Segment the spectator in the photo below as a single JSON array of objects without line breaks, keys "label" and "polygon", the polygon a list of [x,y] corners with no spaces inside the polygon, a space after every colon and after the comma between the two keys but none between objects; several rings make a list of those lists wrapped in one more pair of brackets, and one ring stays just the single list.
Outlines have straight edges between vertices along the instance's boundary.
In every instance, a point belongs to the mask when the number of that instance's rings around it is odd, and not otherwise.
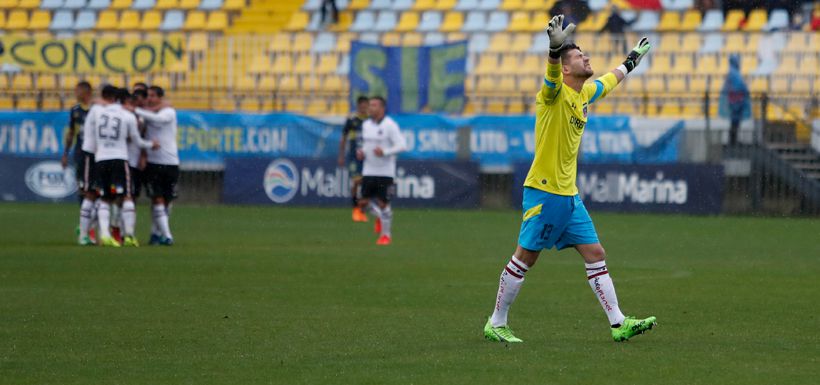
[{"label": "spectator", "polygon": [[612,38],[614,46],[621,46],[623,51],[628,51],[625,35],[625,29],[637,20],[634,17],[631,21],[627,21],[621,16],[620,11],[614,4],[611,8],[611,13],[602,29],[602,32],[608,32],[612,34]]},{"label": "spectator", "polygon": [[330,8],[332,15],[333,25],[339,22],[338,9],[336,4],[336,0],[322,0],[321,9],[320,7],[321,17],[321,23],[326,23],[326,17],[327,9]]},{"label": "spectator", "polygon": [[719,113],[721,117],[729,118],[731,123],[729,135],[729,145],[736,145],[738,132],[741,120],[751,118],[751,107],[749,91],[742,77],[740,70],[740,57],[732,54],[729,58],[729,71],[722,89],[719,102]]},{"label": "spectator", "polygon": [[589,15],[590,9],[586,1],[574,0],[558,0],[550,10],[550,15],[555,15],[564,14],[564,27],[571,23],[578,25],[586,19]]}]

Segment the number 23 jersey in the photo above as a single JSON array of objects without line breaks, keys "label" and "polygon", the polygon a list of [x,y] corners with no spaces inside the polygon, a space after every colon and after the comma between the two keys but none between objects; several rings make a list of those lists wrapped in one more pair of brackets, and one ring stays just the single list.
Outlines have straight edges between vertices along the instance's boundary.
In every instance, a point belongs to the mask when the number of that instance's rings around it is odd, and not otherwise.
[{"label": "number 23 jersey", "polygon": [[136,118],[133,113],[126,110],[119,104],[111,104],[103,106],[96,105],[91,108],[84,124],[83,131],[84,138],[83,151],[95,154],[95,162],[114,159],[128,160],[128,138],[143,148],[151,148],[151,142],[144,141],[139,135]]}]

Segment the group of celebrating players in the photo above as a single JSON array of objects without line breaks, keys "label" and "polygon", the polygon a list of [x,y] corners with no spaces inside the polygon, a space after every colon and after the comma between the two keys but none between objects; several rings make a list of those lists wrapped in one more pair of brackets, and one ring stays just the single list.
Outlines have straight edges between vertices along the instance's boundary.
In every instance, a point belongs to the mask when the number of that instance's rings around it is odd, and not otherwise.
[{"label": "group of celebrating players", "polygon": [[176,111],[164,99],[164,89],[136,82],[130,91],[107,84],[100,89],[100,98],[92,100],[93,89],[90,83],[82,81],[74,88],[78,103],[71,109],[69,127],[62,159],[63,168],[68,166],[69,152],[73,147],[73,157],[81,201],[78,232],[78,245],[126,246],[137,247],[139,243],[135,234],[136,219],[135,200],[139,197],[143,184],[152,204],[152,225],[149,245],[174,245],[169,223],[171,204],[176,195],[176,188],[179,175],[179,159],[176,141],[177,125]]}]

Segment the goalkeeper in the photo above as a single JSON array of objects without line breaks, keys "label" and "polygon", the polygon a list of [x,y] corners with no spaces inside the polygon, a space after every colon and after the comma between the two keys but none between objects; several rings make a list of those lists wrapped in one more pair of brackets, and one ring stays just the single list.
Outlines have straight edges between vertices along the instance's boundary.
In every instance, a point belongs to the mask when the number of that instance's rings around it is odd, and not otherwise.
[{"label": "goalkeeper", "polygon": [[613,283],[606,266],[605,251],[600,243],[592,221],[578,194],[576,185],[577,155],[587,119],[589,105],[607,96],[640,62],[650,49],[647,38],[642,38],[620,66],[590,83],[584,83],[595,73],[590,65],[588,56],[569,40],[575,24],[563,28],[563,14],[551,18],[547,31],[550,39],[549,57],[543,84],[536,98],[535,147],[534,159],[524,184],[523,203],[523,220],[515,252],[502,271],[494,311],[483,329],[486,339],[502,342],[522,342],[508,326],[508,311],[523,283],[525,274],[534,266],[542,249],[574,247],[584,260],[588,282],[608,318],[612,338],[616,341],[625,341],[652,328],[657,318],[638,319],[625,316],[620,310]]}]

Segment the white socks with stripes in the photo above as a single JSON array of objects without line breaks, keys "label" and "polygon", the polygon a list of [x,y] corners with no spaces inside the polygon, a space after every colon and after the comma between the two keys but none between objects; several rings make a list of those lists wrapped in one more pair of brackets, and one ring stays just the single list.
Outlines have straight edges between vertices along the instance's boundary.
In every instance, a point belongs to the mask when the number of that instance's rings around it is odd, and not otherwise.
[{"label": "white socks with stripes", "polygon": [[123,202],[121,214],[123,225],[124,234],[127,236],[133,236],[135,228],[136,220],[136,214],[134,202],[130,200],[127,200]]},{"label": "white socks with stripes", "polygon": [[612,326],[619,325],[624,321],[625,317],[619,309],[618,302],[613,283],[607,269],[605,260],[590,264],[585,264],[587,277],[589,283],[595,295],[598,299]]},{"label": "white socks with stripes", "polygon": [[507,320],[509,309],[516,297],[524,280],[524,276],[529,267],[525,264],[513,256],[501,273],[497,298],[496,306],[490,321],[493,327],[499,327],[507,325]]},{"label": "white socks with stripes", "polygon": [[81,239],[87,236],[92,223],[92,217],[94,216],[95,206],[95,202],[88,199],[84,198],[81,204],[80,213],[80,233],[79,235]]},{"label": "white socks with stripes", "polygon": [[99,230],[101,238],[106,238],[111,237],[110,231],[109,229],[111,216],[110,207],[109,203],[104,201],[99,201],[98,212]]},{"label": "white socks with stripes", "polygon": [[381,234],[379,234],[383,236],[385,235],[389,237],[392,235],[391,232],[392,219],[393,217],[391,206],[387,205],[384,209],[382,209],[380,214],[381,226]]},{"label": "white socks with stripes", "polygon": [[166,210],[165,205],[161,204],[154,204],[152,212],[152,217],[154,222],[157,226],[160,231],[162,236],[169,239],[173,239],[170,230],[168,216]]}]

